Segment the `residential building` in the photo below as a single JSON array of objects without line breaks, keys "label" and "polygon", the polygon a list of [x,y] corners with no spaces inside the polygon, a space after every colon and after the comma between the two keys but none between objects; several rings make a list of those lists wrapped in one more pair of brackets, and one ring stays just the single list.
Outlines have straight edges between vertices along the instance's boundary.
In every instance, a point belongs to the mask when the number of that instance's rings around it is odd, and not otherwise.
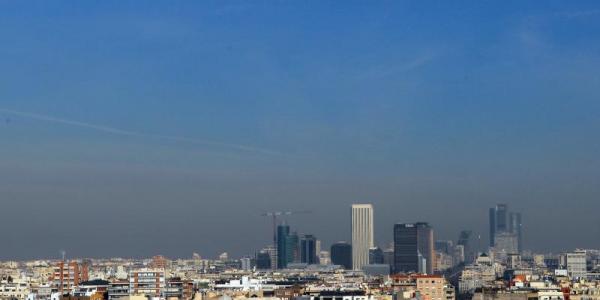
[{"label": "residential building", "polygon": [[53,285],[58,291],[59,293],[64,294],[69,293],[77,286],[82,282],[88,280],[88,266],[85,264],[81,264],[76,261],[58,261],[54,266],[52,277],[51,282],[52,280]]},{"label": "residential building", "polygon": [[134,270],[130,271],[129,276],[129,291],[130,295],[144,295],[148,297],[160,297],[163,295],[164,289],[166,285],[165,276],[164,270],[158,269],[145,269]]}]

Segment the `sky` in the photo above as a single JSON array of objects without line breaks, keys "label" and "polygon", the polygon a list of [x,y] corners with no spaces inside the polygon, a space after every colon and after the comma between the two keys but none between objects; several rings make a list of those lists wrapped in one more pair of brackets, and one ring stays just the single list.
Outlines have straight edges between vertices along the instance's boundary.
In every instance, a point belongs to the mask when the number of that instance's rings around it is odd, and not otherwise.
[{"label": "sky", "polygon": [[524,248],[542,252],[556,252],[578,248],[600,248],[600,72],[600,4],[596,1],[279,1],[108,1],[0,1],[0,225],[2,232],[0,259],[58,258],[64,249],[69,257],[147,257],[158,254],[173,257],[214,257],[225,251],[236,257],[251,254],[271,242],[271,220],[260,215],[269,211],[293,210],[312,211],[286,218],[293,230],[318,236],[326,249],[333,242],[350,239],[350,204],[373,203],[376,243],[384,248],[391,242],[393,224],[427,220],[435,229],[436,239],[457,239],[460,230],[469,229],[481,236],[481,247],[487,246],[488,208],[502,202],[523,215]]}]

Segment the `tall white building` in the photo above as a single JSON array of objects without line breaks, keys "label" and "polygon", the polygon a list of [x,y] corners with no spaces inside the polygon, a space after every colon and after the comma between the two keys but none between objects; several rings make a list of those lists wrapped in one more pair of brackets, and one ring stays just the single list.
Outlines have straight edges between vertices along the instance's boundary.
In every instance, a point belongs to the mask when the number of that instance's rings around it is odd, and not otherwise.
[{"label": "tall white building", "polygon": [[361,270],[363,266],[369,264],[369,249],[374,247],[373,234],[373,208],[371,204],[352,204],[352,265],[354,270]]}]

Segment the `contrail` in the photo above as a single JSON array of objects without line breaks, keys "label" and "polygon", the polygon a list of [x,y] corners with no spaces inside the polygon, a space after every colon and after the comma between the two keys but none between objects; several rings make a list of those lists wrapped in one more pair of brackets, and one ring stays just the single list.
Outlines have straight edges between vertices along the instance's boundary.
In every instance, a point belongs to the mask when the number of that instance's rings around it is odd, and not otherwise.
[{"label": "contrail", "polygon": [[126,130],[107,126],[89,123],[71,120],[59,118],[51,116],[28,112],[26,112],[0,108],[0,112],[4,113],[36,120],[63,124],[71,126],[80,127],[117,135],[138,137],[151,138],[175,141],[201,145],[216,146],[229,148],[249,152],[253,152],[267,155],[280,156],[287,156],[287,155],[276,151],[245,145],[225,143],[214,141],[181,136],[160,135]]}]

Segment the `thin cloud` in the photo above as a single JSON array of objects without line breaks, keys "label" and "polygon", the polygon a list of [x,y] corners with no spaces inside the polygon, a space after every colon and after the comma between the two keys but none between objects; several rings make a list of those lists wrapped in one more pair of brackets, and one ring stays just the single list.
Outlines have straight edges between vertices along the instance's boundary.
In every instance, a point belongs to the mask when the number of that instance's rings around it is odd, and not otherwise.
[{"label": "thin cloud", "polygon": [[563,12],[556,14],[559,16],[569,18],[576,18],[594,16],[600,14],[600,9],[592,9],[592,10],[572,11]]},{"label": "thin cloud", "polygon": [[390,66],[381,66],[375,67],[365,71],[358,75],[358,79],[374,79],[386,77],[395,75],[414,70],[419,68],[427,64],[434,59],[437,55],[429,54],[425,54],[404,63]]},{"label": "thin cloud", "polygon": [[125,136],[160,139],[199,145],[223,147],[235,150],[273,156],[288,156],[285,154],[277,151],[245,145],[227,143],[182,136],[160,135],[133,131],[102,125],[65,119],[41,114],[19,111],[8,109],[0,108],[1,113],[9,114],[35,120],[62,124],[76,127],[85,128],[106,133]]}]

